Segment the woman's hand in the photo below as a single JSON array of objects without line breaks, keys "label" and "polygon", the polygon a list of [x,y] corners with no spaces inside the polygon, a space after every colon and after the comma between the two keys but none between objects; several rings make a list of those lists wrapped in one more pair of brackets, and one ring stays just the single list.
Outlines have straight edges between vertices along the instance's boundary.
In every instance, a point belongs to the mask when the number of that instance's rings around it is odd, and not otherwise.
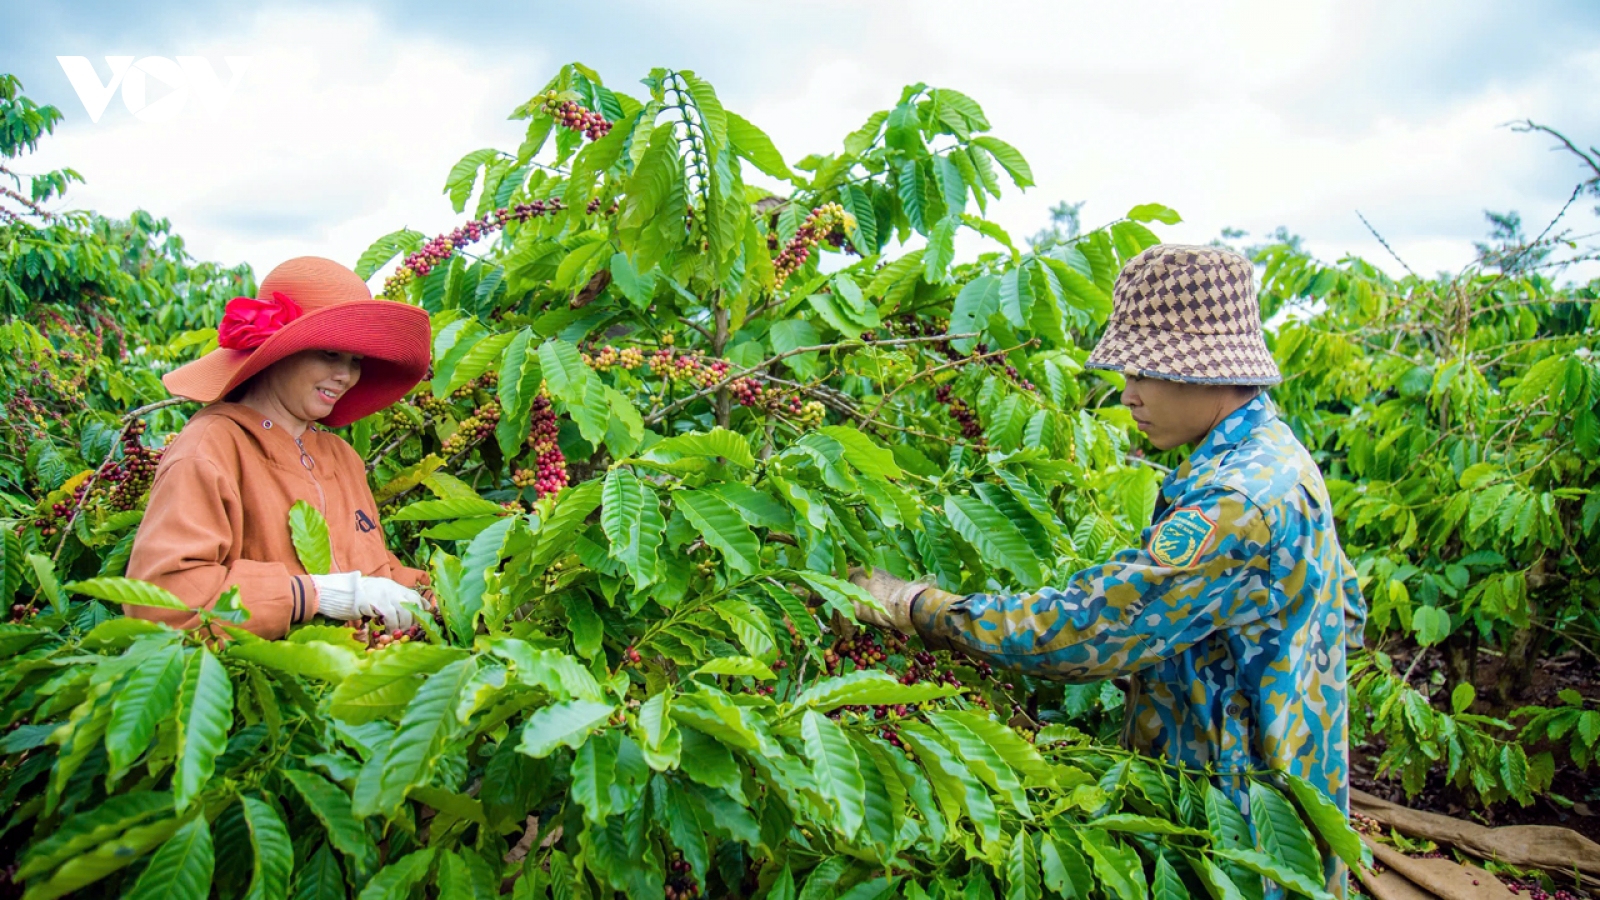
[{"label": "woman's hand", "polygon": [[410,628],[414,621],[414,611],[420,612],[428,607],[421,595],[388,578],[364,576],[357,572],[310,576],[319,591],[319,613],[331,618],[348,621],[360,618],[379,617],[389,629]]}]

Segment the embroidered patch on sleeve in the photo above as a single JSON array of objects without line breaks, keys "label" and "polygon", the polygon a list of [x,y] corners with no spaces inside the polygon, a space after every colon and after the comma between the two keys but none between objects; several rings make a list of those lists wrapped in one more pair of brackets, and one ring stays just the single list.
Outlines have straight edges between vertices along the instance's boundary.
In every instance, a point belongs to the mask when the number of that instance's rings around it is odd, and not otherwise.
[{"label": "embroidered patch on sleeve", "polygon": [[1177,509],[1155,529],[1150,540],[1150,553],[1162,565],[1181,568],[1192,565],[1204,552],[1216,530],[1216,523],[1207,517],[1198,508],[1187,507]]}]

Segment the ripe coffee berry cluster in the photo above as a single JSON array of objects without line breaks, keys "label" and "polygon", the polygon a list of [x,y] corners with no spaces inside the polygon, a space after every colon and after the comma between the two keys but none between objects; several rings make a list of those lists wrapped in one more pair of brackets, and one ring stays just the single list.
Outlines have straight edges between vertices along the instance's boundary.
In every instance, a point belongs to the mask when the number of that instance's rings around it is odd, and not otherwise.
[{"label": "ripe coffee berry cluster", "polygon": [[[863,629],[852,638],[840,638],[834,645],[824,652],[824,661],[827,671],[831,674],[835,673],[843,660],[849,660],[858,669],[872,668],[887,660],[890,652],[879,639],[876,633],[870,630]],[[897,644],[896,649],[903,649],[903,640],[896,643],[896,637],[890,635],[888,639],[891,644]]]},{"label": "ripe coffee berry cluster", "polygon": [[554,118],[559,125],[570,130],[581,132],[590,140],[598,140],[610,132],[612,124],[599,113],[587,109],[573,100],[561,100],[558,92],[552,90],[546,92],[542,99],[545,112]]},{"label": "ripe coffee berry cluster", "polygon": [[854,217],[835,201],[813,209],[790,240],[774,260],[776,279],[780,284],[791,274],[803,266],[821,240],[839,227],[847,232],[857,226]]},{"label": "ripe coffee berry cluster", "polygon": [[415,625],[405,629],[385,630],[382,619],[361,619],[353,635],[355,639],[366,643],[368,653],[380,650],[392,644],[424,640],[425,633],[420,625]]},{"label": "ripe coffee berry cluster", "polygon": [[[801,404],[799,409],[793,417],[800,428],[814,428],[822,425],[825,421],[826,407],[820,401],[812,400]],[[791,401],[797,399],[791,396]]]},{"label": "ripe coffee berry cluster", "polygon": [[415,278],[426,276],[436,267],[449,261],[456,251],[502,229],[512,220],[524,222],[530,219],[562,211],[566,208],[560,197],[541,200],[535,200],[492,211],[449,232],[432,238],[418,250],[409,255],[386,281],[381,295],[394,298],[402,287]]},{"label": "ripe coffee berry cluster", "polygon": [[542,390],[533,400],[530,418],[530,433],[526,442],[535,455],[535,470],[520,469],[515,473],[513,481],[519,488],[534,487],[540,498],[559,491],[569,484],[569,475],[564,455],[558,446],[559,424],[548,395]]},{"label": "ripe coffee berry cluster", "polygon": [[948,406],[949,413],[961,426],[962,436],[970,440],[980,440],[983,435],[982,425],[977,416],[963,399],[951,397],[951,385],[942,383],[936,388],[935,395],[937,401]]},{"label": "ripe coffee berry cluster", "polygon": [[763,398],[759,404],[745,404],[762,406],[772,413],[791,419],[796,428],[802,430],[822,425],[825,420],[826,407],[818,400],[802,402],[797,394],[791,393],[786,395],[774,392],[765,392],[758,395]]},{"label": "ripe coffee berry cluster", "polygon": [[1036,391],[1035,385],[1029,380],[1021,376],[1019,372],[1014,366],[1008,364],[1004,366],[1004,370],[1009,377],[1020,385],[1024,389],[1031,392]]},{"label": "ripe coffee berry cluster", "polygon": [[744,406],[753,407],[761,405],[764,392],[763,386],[757,379],[746,377],[734,381],[729,386],[736,402]]},{"label": "ripe coffee berry cluster", "polygon": [[501,409],[497,401],[491,401],[479,407],[470,415],[459,423],[457,429],[444,443],[441,449],[442,454],[448,458],[464,451],[493,435],[501,415]]},{"label": "ripe coffee berry cluster", "polygon": [[111,511],[117,512],[135,509],[147,492],[164,451],[145,448],[140,439],[147,427],[142,420],[135,420],[124,432],[121,459],[107,465],[98,476],[99,480],[112,485],[106,502]]},{"label": "ripe coffee berry cluster", "polygon": [[693,869],[688,862],[675,855],[675,858],[668,862],[669,878],[664,888],[664,897],[668,900],[692,900],[700,895],[700,887],[691,873]]},{"label": "ripe coffee berry cluster", "polygon": [[497,371],[487,371],[478,377],[460,386],[449,395],[451,400],[463,400],[472,398],[479,389],[492,392],[498,387],[499,376]]},{"label": "ripe coffee berry cluster", "polygon": [[46,514],[36,520],[35,525],[41,537],[55,537],[75,510],[82,504],[90,483],[86,480],[79,484],[70,498],[52,504]]}]

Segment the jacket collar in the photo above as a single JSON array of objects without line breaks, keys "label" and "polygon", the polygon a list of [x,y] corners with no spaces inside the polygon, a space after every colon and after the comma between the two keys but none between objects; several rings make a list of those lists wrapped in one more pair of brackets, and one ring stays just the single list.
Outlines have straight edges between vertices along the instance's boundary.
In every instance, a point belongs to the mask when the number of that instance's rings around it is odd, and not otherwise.
[{"label": "jacket collar", "polygon": [[1276,407],[1264,391],[1220,421],[1183,463],[1166,476],[1161,487],[1162,498],[1168,503],[1175,501],[1179,495],[1185,492],[1193,472],[1247,440],[1259,427],[1277,419]]},{"label": "jacket collar", "polygon": [[[218,402],[207,406],[194,415],[196,419],[206,416],[220,416],[237,424],[248,435],[263,456],[272,462],[296,470],[304,469],[300,461],[301,449],[294,437],[287,429],[250,407],[240,403]],[[314,423],[301,435],[301,442],[314,459],[321,460],[323,429]]]}]

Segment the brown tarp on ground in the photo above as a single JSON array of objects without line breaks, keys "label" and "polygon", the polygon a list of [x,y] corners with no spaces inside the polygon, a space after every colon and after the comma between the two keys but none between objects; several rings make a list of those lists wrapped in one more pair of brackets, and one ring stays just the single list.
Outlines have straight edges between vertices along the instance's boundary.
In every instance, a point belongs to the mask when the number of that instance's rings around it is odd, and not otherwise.
[{"label": "brown tarp on ground", "polygon": [[1373,853],[1374,860],[1387,870],[1381,876],[1366,872],[1360,873],[1361,880],[1369,893],[1378,900],[1502,900],[1525,900],[1512,892],[1490,873],[1478,867],[1459,864],[1449,859],[1409,857],[1391,847],[1363,835],[1364,840]]},{"label": "brown tarp on ground", "polygon": [[[1556,876],[1577,874],[1586,887],[1600,887],[1600,845],[1572,830],[1560,827],[1527,825],[1491,827],[1439,814],[1410,809],[1353,789],[1350,796],[1351,808],[1407,835],[1454,846],[1471,855],[1527,869],[1539,869]],[[1409,864],[1445,861],[1413,860],[1391,851]],[[1442,897],[1475,897],[1479,894],[1438,894]],[[1384,899],[1417,896],[1403,894],[1381,895]],[[1375,858],[1388,865],[1373,845]]]}]

